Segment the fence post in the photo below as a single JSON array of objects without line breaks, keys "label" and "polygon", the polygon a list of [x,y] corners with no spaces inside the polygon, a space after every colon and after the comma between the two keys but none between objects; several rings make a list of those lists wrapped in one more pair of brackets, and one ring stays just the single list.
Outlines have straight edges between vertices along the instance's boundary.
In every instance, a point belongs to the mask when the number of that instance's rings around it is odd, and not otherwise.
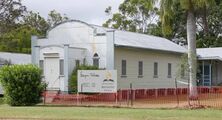
[{"label": "fence post", "polygon": [[116,106],[118,106],[118,90],[115,95],[116,97],[115,103],[116,101]]},{"label": "fence post", "polygon": [[43,100],[45,106],[46,98],[46,89],[44,92],[44,102]]},{"label": "fence post", "polygon": [[178,87],[177,86],[177,79],[175,77],[175,93],[177,101],[177,106],[179,106],[179,99],[177,91]]},{"label": "fence post", "polygon": [[[81,83],[81,89],[80,93],[82,93],[83,89],[83,85]],[[82,106],[82,96],[80,99],[80,103]]]},{"label": "fence post", "polygon": [[127,89],[127,106],[129,106],[130,93],[130,91],[131,90]]},{"label": "fence post", "polygon": [[45,88],[44,93],[44,106],[46,102],[46,99],[47,89],[45,85],[44,90]]},{"label": "fence post", "polygon": [[79,106],[79,92],[77,90],[77,106]]},{"label": "fence post", "polygon": [[121,107],[122,97],[122,91],[123,90],[119,89],[119,95],[118,93],[119,97],[119,104]]},{"label": "fence post", "polygon": [[158,89],[155,89],[155,96],[157,99],[158,95]]},{"label": "fence post", "polygon": [[134,95],[133,92],[132,83],[130,83],[130,89],[131,101],[131,108],[133,105],[133,99]]},{"label": "fence post", "polygon": [[164,96],[167,96],[167,90],[169,89],[165,88],[164,91]]}]

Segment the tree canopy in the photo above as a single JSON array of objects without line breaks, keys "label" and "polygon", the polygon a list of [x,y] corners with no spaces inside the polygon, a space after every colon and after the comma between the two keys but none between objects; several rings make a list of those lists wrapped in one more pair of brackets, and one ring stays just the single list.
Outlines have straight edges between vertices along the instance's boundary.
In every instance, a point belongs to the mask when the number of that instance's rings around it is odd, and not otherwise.
[{"label": "tree canopy", "polygon": [[[119,7],[119,13],[117,13],[113,14],[112,18],[108,19],[103,25],[103,26],[108,27],[112,27],[117,29],[126,30],[134,32],[147,33],[148,31],[148,25],[152,23],[155,19],[155,15],[157,11],[157,7],[156,9],[154,6],[156,0],[124,0],[124,1]],[[105,11],[106,12],[110,12],[110,8]]]},{"label": "tree canopy", "polygon": [[[164,4],[165,6],[171,2],[174,1],[171,5],[171,13],[169,17],[168,15],[169,20],[165,17],[167,23],[166,26],[162,26],[163,24],[163,19],[161,19],[161,14],[163,14],[161,8],[160,4],[156,1],[149,1],[144,0],[135,2],[134,0],[125,0],[119,7],[119,12],[111,14],[112,7],[108,7],[105,11],[111,18],[106,21],[103,25],[105,27],[111,27],[117,29],[130,31],[153,35],[167,38],[171,40],[177,40],[186,44],[187,35],[186,32],[186,14],[187,0],[176,0],[178,1],[170,0],[165,0],[169,3]],[[220,23],[221,17],[222,8],[220,0],[197,0],[201,2],[195,4],[196,8],[195,12],[196,16],[197,32],[196,30],[197,40],[197,47],[213,47],[218,46],[216,47],[222,46],[220,41],[221,27]],[[146,12],[138,12],[140,5],[144,6],[145,5],[153,5],[150,7],[146,7]],[[146,18],[146,27],[140,27],[144,25],[140,19],[134,19],[136,15],[142,18]],[[207,7],[210,5],[216,3],[216,6],[212,7]],[[205,7],[200,7],[203,3],[207,3]],[[140,16],[148,16],[147,18]],[[144,13],[146,15],[140,15]],[[145,30],[142,28],[146,28]],[[183,4],[183,6],[180,5]]]},{"label": "tree canopy", "polygon": [[[105,11],[110,18],[104,22],[103,26],[123,30],[148,34],[167,38],[171,40],[187,41],[186,26],[186,17],[187,13],[186,9],[190,5],[186,5],[188,0],[124,0],[119,6],[119,12],[115,13],[112,13],[112,8],[108,6]],[[66,14],[62,14],[54,10],[50,11],[47,18],[42,17],[40,14],[33,11],[27,11],[26,7],[22,4],[21,0],[1,0],[0,3],[0,51],[20,52],[25,53],[30,53],[30,48],[31,40],[30,36],[33,34],[40,36],[45,36],[48,29],[61,22],[65,21],[69,19]],[[190,0],[195,2],[195,13],[197,29],[196,33],[197,47],[217,47],[222,46],[222,25],[221,21],[222,11],[222,2],[219,0]],[[164,19],[162,18],[163,10],[161,10],[160,1],[168,1],[163,5],[168,6],[166,5],[170,4],[172,9],[165,15]],[[217,4],[213,7],[209,7],[214,1]],[[205,7],[199,7],[203,5],[204,3]],[[164,22],[170,23],[165,25]],[[169,3],[173,1],[173,5]]]},{"label": "tree canopy", "polygon": [[25,6],[21,4],[21,0],[1,0],[0,3],[0,51],[15,52],[26,53],[30,53],[31,51],[31,35],[45,36],[48,29],[59,23],[69,19],[66,15],[62,15],[56,11],[54,10],[53,10],[49,12],[47,20],[38,13],[36,13],[32,11],[27,11]]}]

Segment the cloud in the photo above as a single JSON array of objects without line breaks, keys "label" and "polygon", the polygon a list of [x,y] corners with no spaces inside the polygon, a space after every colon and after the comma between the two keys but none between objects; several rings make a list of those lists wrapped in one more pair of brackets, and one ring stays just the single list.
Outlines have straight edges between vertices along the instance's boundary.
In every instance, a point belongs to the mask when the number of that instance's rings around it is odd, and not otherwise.
[{"label": "cloud", "polygon": [[35,12],[39,12],[40,14],[46,18],[50,10],[55,10],[63,14],[65,14],[72,19],[76,19],[84,21],[89,23],[92,24],[102,25],[108,17],[105,13],[105,8],[109,7],[107,6],[112,6],[113,12],[116,12],[118,9],[119,4],[120,4],[124,1],[122,0],[23,0],[23,3],[26,7],[27,5],[28,10],[31,10]]}]

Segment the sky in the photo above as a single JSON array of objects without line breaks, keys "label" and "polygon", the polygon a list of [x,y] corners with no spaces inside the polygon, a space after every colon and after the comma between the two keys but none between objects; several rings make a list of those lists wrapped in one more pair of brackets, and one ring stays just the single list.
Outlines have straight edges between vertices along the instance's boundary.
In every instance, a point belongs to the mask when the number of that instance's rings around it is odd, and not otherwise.
[{"label": "sky", "polygon": [[23,0],[23,5],[25,5],[29,11],[30,10],[31,10],[35,12],[39,12],[41,16],[47,18],[49,11],[54,10],[62,14],[66,14],[69,18],[83,21],[92,24],[101,25],[111,16],[107,16],[104,11],[109,6],[113,7],[112,8],[112,12],[114,13],[118,11],[118,6],[124,1],[122,0]]}]

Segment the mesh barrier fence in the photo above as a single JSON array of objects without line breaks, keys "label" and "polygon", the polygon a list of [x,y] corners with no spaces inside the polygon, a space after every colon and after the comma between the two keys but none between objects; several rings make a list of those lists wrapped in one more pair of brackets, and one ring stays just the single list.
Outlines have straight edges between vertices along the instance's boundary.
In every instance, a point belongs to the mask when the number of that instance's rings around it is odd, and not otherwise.
[{"label": "mesh barrier fence", "polygon": [[44,104],[62,105],[85,106],[112,106],[123,107],[146,108],[166,108],[185,107],[194,106],[211,107],[222,108],[222,88],[220,87],[197,87],[198,94],[196,98],[194,99],[190,99],[189,96],[189,90],[186,88],[180,88],[174,89],[176,88],[160,89],[124,89],[120,90],[119,89],[117,93],[105,93],[75,94],[68,94],[60,93],[56,91],[45,91],[43,95],[43,98]]}]

